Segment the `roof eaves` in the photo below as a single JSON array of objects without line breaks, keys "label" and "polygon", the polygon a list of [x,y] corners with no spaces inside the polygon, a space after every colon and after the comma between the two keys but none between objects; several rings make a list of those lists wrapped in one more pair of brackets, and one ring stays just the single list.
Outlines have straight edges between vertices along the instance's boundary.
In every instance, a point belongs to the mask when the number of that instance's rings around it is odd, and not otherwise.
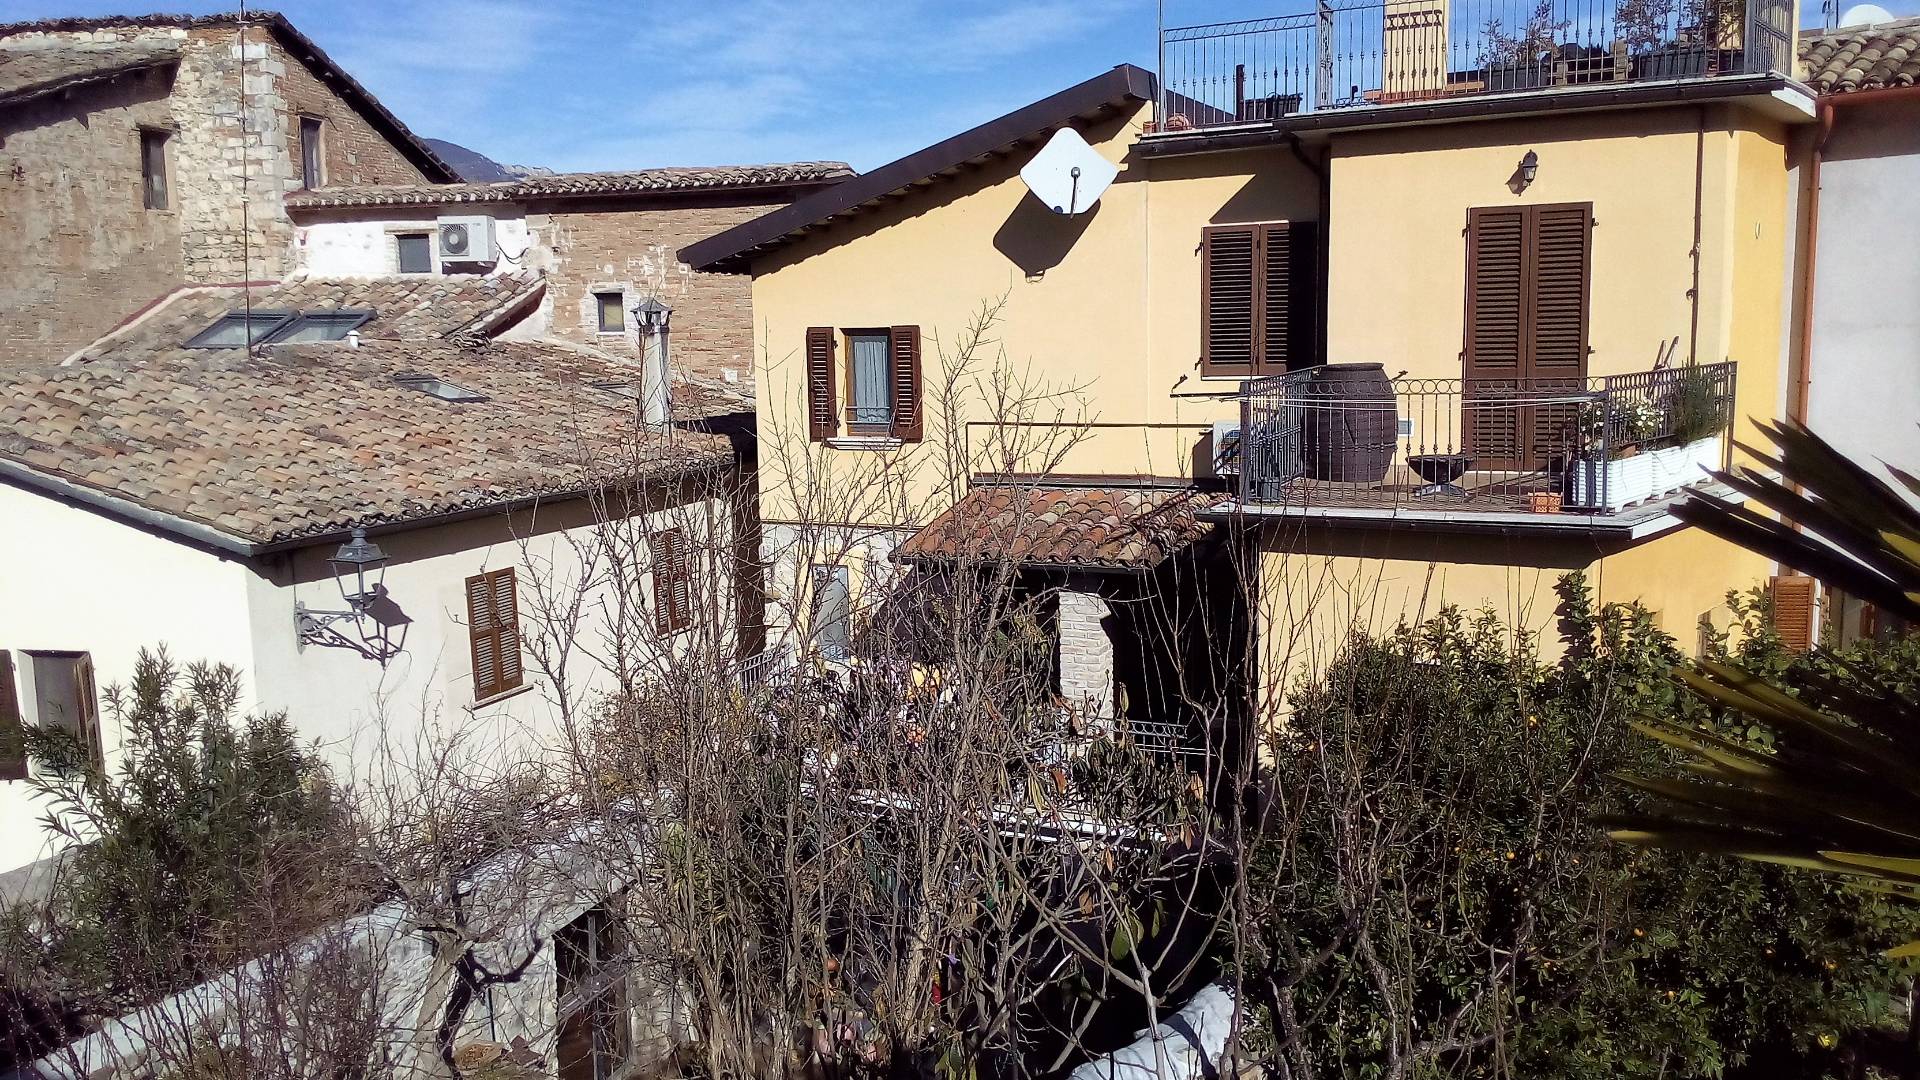
[{"label": "roof eaves", "polygon": [[0,94],[0,105],[18,105],[39,98],[99,82],[110,81],[133,73],[177,65],[179,61],[178,55],[156,55],[26,87],[9,93]]},{"label": "roof eaves", "polygon": [[262,545],[204,522],[163,512],[81,482],[39,470],[13,459],[0,457],[0,478],[90,507],[139,526],[156,529],[227,554],[252,557],[262,553]]},{"label": "roof eaves", "polygon": [[784,245],[802,233],[866,205],[915,186],[1080,117],[1133,102],[1151,101],[1156,94],[1154,74],[1131,64],[1122,64],[1093,78],[952,137],[681,249],[677,257],[697,271],[743,272],[754,256]]}]

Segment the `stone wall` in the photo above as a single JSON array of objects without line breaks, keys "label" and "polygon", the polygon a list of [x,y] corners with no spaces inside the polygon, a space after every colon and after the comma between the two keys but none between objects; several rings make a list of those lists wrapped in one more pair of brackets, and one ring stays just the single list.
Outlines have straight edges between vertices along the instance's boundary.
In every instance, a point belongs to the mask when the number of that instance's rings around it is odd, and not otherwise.
[{"label": "stone wall", "polygon": [[698,274],[677,259],[678,249],[765,213],[781,204],[665,206],[588,210],[530,206],[526,223],[538,246],[545,249],[542,268],[548,272],[553,334],[577,341],[606,344],[606,337],[598,332],[594,292],[621,291],[627,311],[647,296],[656,296],[672,308],[674,365],[718,376],[732,369],[742,382],[750,378],[756,349],[751,299],[751,279],[745,275]]},{"label": "stone wall", "polygon": [[[191,27],[140,26],[22,35],[7,40],[8,47],[31,47],[52,38],[82,42],[166,38],[181,47],[179,68],[93,85],[8,110],[0,129],[0,366],[57,362],[170,289],[183,284],[280,279],[294,269],[293,230],[281,199],[300,186],[298,116],[323,117],[329,181],[336,183],[420,183],[424,176],[306,66],[285,52],[264,25],[247,28],[244,55],[238,26]],[[140,128],[168,129],[169,207],[148,211],[141,202]]]},{"label": "stone wall", "polygon": [[164,68],[97,86],[66,97],[47,97],[0,112],[0,366],[55,362],[106,331],[140,305],[184,279],[178,195],[168,210],[144,209],[140,149],[142,128],[169,129],[174,125],[167,98],[174,79]]},{"label": "stone wall", "polygon": [[1064,589],[1058,595],[1058,673],[1061,696],[1085,717],[1096,722],[1111,720],[1116,715],[1114,646],[1108,624],[1111,609],[1106,600],[1094,593]]}]

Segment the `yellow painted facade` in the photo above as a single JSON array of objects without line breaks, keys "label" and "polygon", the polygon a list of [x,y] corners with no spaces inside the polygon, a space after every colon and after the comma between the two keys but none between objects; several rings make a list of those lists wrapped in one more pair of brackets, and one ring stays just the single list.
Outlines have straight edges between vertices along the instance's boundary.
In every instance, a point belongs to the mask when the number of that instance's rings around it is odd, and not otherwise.
[{"label": "yellow painted facade", "polygon": [[[1443,124],[1320,137],[1317,142],[1157,159],[1135,151],[1150,107],[1082,129],[1089,142],[1122,169],[1093,212],[1062,219],[1032,200],[1016,174],[1022,157],[993,161],[809,234],[755,262],[753,300],[762,353],[756,370],[763,464],[763,516],[770,526],[813,518],[814,496],[796,497],[796,477],[872,490],[881,476],[897,490],[856,515],[856,525],[907,531],[942,511],[957,491],[955,446],[968,449],[967,471],[1021,470],[1110,477],[1190,476],[1207,471],[1206,440],[1215,422],[1237,418],[1236,381],[1201,377],[1200,240],[1206,225],[1320,219],[1327,236],[1326,360],[1379,363],[1419,378],[1462,375],[1466,215],[1470,208],[1590,201],[1594,217],[1590,298],[1591,374],[1649,370],[1664,347],[1706,362],[1737,361],[1740,421],[1780,416],[1788,187],[1784,128],[1734,103]],[[1642,598],[1687,648],[1699,616],[1717,611],[1725,591],[1759,584],[1768,566],[1690,530],[1610,550],[1529,536],[1471,537],[1402,530],[1270,531],[1260,572],[1267,596],[1259,630],[1269,657],[1325,653],[1354,622],[1379,627],[1447,599],[1469,609],[1490,606],[1522,626],[1551,629],[1553,580],[1569,569],[1587,569],[1603,599]],[[807,326],[858,327],[919,324],[925,337],[926,442],[895,448],[833,448],[807,439],[802,344]],[[1005,428],[976,376],[996,365],[1012,383],[1053,394],[1023,416],[1035,432],[1073,431],[1071,450],[1036,434],[1011,451],[983,452]],[[971,383],[944,403],[939,389],[964,328],[983,304],[1000,313]],[[1510,181],[1529,149],[1539,156],[1536,182],[1517,193]]]}]

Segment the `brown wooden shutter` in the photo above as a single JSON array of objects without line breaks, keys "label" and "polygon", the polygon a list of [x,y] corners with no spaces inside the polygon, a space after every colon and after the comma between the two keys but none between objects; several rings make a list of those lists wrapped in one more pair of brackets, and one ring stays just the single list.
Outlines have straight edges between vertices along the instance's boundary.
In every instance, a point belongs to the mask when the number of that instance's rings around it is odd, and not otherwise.
[{"label": "brown wooden shutter", "polygon": [[920,328],[916,326],[893,326],[890,330],[893,420],[892,436],[908,443],[923,440],[924,431],[922,401],[922,372]]},{"label": "brown wooden shutter", "polygon": [[86,748],[95,768],[104,772],[104,741],[100,727],[94,671],[90,655],[83,653],[76,659],[74,671],[78,712],[76,734]]},{"label": "brown wooden shutter", "polygon": [[484,699],[521,686],[524,678],[518,633],[517,596],[513,568],[505,568],[467,578],[465,582],[475,699]]},{"label": "brown wooden shutter", "polygon": [[1579,413],[1577,403],[1494,408],[1507,392],[1581,390],[1586,378],[1591,231],[1590,204],[1559,205],[1476,209],[1469,211],[1463,376],[1465,380],[1463,428],[1480,467],[1538,468],[1549,453],[1566,445]]},{"label": "brown wooden shutter", "polygon": [[0,649],[0,781],[25,779],[28,774],[28,762],[25,744],[24,720],[17,695],[13,657],[10,651]]},{"label": "brown wooden shutter", "polygon": [[1770,583],[1772,625],[1785,647],[1795,651],[1806,651],[1812,648],[1816,641],[1815,600],[1815,580],[1811,577],[1796,575],[1773,576]]},{"label": "brown wooden shutter", "polygon": [[1260,301],[1255,314],[1263,352],[1255,368],[1255,374],[1278,374],[1313,363],[1317,312],[1317,222],[1296,222],[1262,226],[1260,237]]},{"label": "brown wooden shutter", "polygon": [[[1529,373],[1533,390],[1553,397],[1585,389],[1588,361],[1588,314],[1591,207],[1581,204],[1533,207],[1529,311]],[[1523,419],[1530,436],[1526,459],[1529,467],[1545,464],[1550,456],[1564,452],[1573,443],[1580,417],[1579,404],[1569,401],[1563,403],[1534,405],[1523,411]]]},{"label": "brown wooden shutter", "polygon": [[1212,226],[1203,230],[1202,255],[1202,343],[1201,362],[1203,374],[1222,375],[1251,375],[1258,338],[1256,326],[1259,269],[1258,254],[1259,225]]},{"label": "brown wooden shutter", "polygon": [[683,533],[677,527],[653,533],[650,537],[653,560],[653,596],[656,630],[661,636],[671,636],[688,628],[692,621],[692,574]]},{"label": "brown wooden shutter", "polygon": [[832,327],[808,327],[806,334],[806,371],[810,438],[814,441],[822,441],[838,435],[838,419],[834,377],[834,357],[835,333]]}]

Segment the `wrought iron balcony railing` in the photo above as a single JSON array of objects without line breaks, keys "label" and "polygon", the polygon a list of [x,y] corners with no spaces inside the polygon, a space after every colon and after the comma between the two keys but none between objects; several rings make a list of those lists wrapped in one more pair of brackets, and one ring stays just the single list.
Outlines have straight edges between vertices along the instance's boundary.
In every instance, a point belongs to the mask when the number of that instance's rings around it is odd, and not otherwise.
[{"label": "wrought iron balcony railing", "polygon": [[1576,86],[1793,71],[1793,9],[1790,0],[1321,0],[1310,12],[1265,19],[1163,28],[1160,35],[1161,127],[1172,131],[1279,119],[1290,114],[1474,95],[1547,90]]},{"label": "wrought iron balcony railing", "polygon": [[1238,444],[1223,459],[1238,474],[1240,499],[1247,505],[1473,512],[1610,514],[1665,497],[1728,464],[1736,365],[1721,362],[1590,378],[1501,380],[1388,378],[1378,366],[1331,365],[1248,382],[1242,391]]}]

